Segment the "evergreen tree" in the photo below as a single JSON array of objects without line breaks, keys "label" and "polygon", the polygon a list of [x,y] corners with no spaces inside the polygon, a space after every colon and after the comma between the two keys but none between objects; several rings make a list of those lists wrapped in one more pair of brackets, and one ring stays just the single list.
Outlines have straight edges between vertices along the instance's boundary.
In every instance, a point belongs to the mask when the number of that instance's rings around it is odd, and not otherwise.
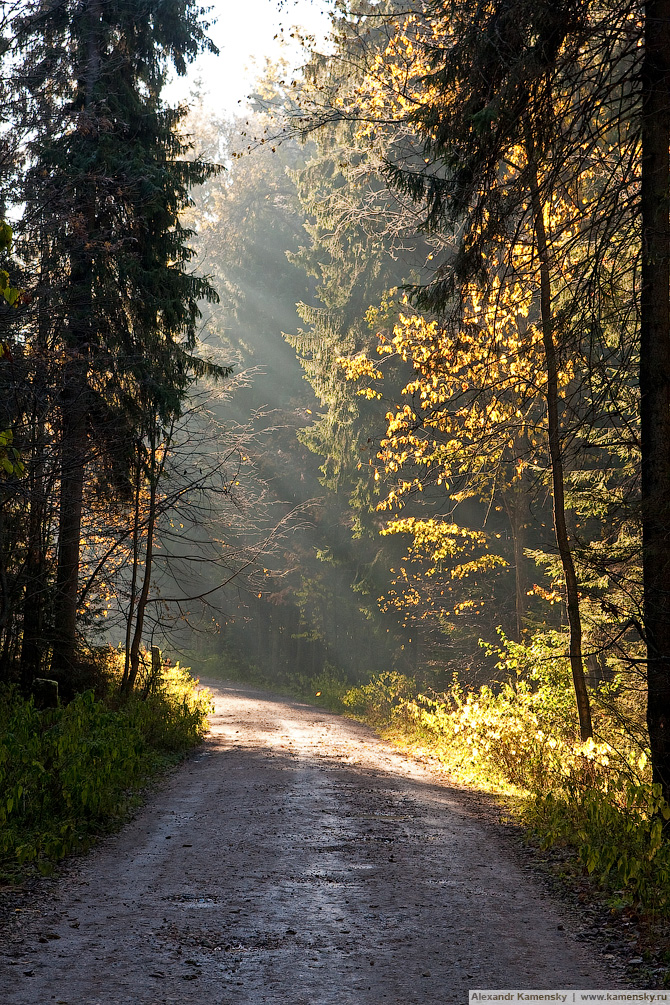
[{"label": "evergreen tree", "polygon": [[[27,208],[19,234],[24,254],[33,258],[39,271],[36,308],[44,344],[57,362],[55,397],[59,483],[58,554],[52,617],[53,673],[62,677],[71,674],[76,658],[78,589],[84,486],[95,457],[100,491],[128,492],[133,444],[146,431],[145,406],[165,423],[177,414],[198,365],[193,355],[199,313],[198,300],[216,296],[209,283],[188,270],[190,232],[181,226],[178,215],[189,203],[188,189],[216,171],[214,167],[188,158],[189,144],[177,132],[182,110],[164,106],[160,94],[170,62],[180,74],[197,53],[213,46],[205,36],[204,10],[190,0],[160,3],[135,0],[66,2],[55,5],[38,1],[26,4],[14,23],[22,58],[19,77],[36,126],[26,151],[28,167],[20,194]],[[25,608],[24,640],[34,636],[34,610]]]}]

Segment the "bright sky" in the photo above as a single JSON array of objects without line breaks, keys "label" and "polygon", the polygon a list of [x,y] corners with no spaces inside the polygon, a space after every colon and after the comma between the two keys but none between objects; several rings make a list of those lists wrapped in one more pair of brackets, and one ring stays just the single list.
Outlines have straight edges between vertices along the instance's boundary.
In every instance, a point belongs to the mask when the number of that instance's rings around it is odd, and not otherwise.
[{"label": "bright sky", "polygon": [[285,48],[274,36],[289,37],[293,26],[297,24],[321,40],[328,33],[329,19],[325,12],[333,6],[331,0],[211,0],[209,5],[205,0],[204,6],[212,6],[210,17],[217,20],[208,33],[220,50],[218,58],[209,54],[200,57],[190,69],[187,79],[174,82],[166,91],[165,97],[170,101],[186,99],[195,79],[201,78],[213,109],[225,113],[234,113],[242,108],[245,97],[253,88],[256,77],[263,68],[266,57],[275,60],[283,55],[296,67],[300,64],[299,47]]}]

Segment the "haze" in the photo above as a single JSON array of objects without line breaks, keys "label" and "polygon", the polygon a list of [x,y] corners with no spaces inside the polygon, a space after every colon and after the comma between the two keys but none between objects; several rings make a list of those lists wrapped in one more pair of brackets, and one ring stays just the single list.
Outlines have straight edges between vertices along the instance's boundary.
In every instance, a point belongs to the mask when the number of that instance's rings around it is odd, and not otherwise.
[{"label": "haze", "polygon": [[209,15],[215,22],[208,33],[219,49],[219,55],[204,54],[192,65],[186,78],[173,80],[165,94],[167,101],[185,100],[197,81],[201,81],[206,101],[219,113],[234,114],[243,105],[266,61],[274,61],[284,58],[294,67],[298,67],[302,59],[299,46],[291,42],[290,36],[294,25],[299,26],[319,39],[324,39],[330,24],[327,12],[333,5],[327,0],[250,0],[240,4],[225,0],[219,0],[211,5]]}]

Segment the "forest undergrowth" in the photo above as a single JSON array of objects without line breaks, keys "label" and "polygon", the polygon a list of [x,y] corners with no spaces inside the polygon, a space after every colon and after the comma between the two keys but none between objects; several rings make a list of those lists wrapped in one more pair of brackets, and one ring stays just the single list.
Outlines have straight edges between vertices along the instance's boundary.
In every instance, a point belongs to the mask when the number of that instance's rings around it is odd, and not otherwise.
[{"label": "forest undergrowth", "polygon": [[78,694],[70,702],[42,710],[12,687],[3,689],[0,713],[0,882],[15,883],[36,870],[47,875],[62,857],[87,850],[97,838],[118,828],[141,799],[141,790],[151,778],[175,762],[191,747],[201,741],[207,729],[212,696],[205,689],[196,690],[197,682],[185,667],[162,664],[160,675],[147,679],[145,686],[122,703],[118,696],[122,668],[119,653],[111,650],[99,672],[98,687]]},{"label": "forest undergrowth", "polygon": [[611,904],[661,919],[670,916],[670,843],[665,836],[670,808],[651,778],[646,734],[644,682],[623,673],[590,689],[595,737],[581,743],[562,634],[546,632],[521,645],[504,637],[489,653],[496,657],[499,681],[476,689],[468,688],[464,675],[455,675],[449,690],[438,693],[416,679],[396,671],[383,672],[354,687],[332,666],[314,678],[284,672],[278,681],[250,668],[233,667],[234,675],[249,682],[279,689],[371,725],[384,737],[412,753],[436,758],[456,782],[497,794],[505,803],[506,811],[536,847],[568,850],[575,858],[579,870],[594,879]]}]

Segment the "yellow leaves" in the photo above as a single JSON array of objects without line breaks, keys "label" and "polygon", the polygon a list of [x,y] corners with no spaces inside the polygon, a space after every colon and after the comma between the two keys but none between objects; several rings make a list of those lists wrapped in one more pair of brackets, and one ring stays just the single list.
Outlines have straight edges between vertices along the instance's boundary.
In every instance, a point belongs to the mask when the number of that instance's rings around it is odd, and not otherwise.
[{"label": "yellow leaves", "polygon": [[352,91],[342,88],[336,99],[337,106],[344,110],[357,109],[358,137],[367,137],[373,134],[376,118],[400,121],[422,101],[430,98],[434,101],[438,96],[434,88],[426,83],[425,78],[431,68],[419,38],[428,30],[427,26],[416,21],[412,15],[403,15],[395,25],[389,24],[390,30],[384,49],[375,53],[368,61],[362,80]]},{"label": "yellow leaves", "polygon": [[535,595],[540,597],[552,605],[556,603],[561,603],[563,599],[562,594],[556,590],[548,590],[537,584],[533,584],[532,588],[528,591],[528,595]]},{"label": "yellow leaves", "polygon": [[[510,485],[521,491],[530,456],[546,448],[546,369],[542,332],[537,320],[536,264],[528,235],[522,234],[512,248],[492,249],[487,263],[492,281],[486,291],[473,284],[462,289],[463,314],[459,325],[445,325],[403,308],[391,333],[377,333],[377,362],[364,353],[337,360],[347,379],[362,383],[357,393],[368,400],[381,400],[387,364],[402,361],[411,371],[393,406],[386,411],[386,427],[372,477],[377,484],[384,473],[395,480],[377,507],[380,512],[400,510],[410,496],[422,492],[428,479],[447,493],[455,482],[461,496],[451,490],[453,501],[491,496]],[[505,568],[505,560],[488,552],[488,539],[441,520],[390,519],[381,534],[406,534],[410,539],[409,557],[425,579],[441,571],[454,581]],[[546,208],[548,228],[562,227],[565,240],[570,240],[571,226],[568,209],[557,201]],[[575,362],[562,359],[559,383],[564,390],[577,378]],[[398,43],[409,61],[416,59],[412,39]],[[557,591],[544,591],[544,597],[551,605],[563,599]],[[524,154],[519,149],[510,171],[523,164]],[[381,320],[376,309],[369,309],[369,323]],[[405,602],[399,594],[384,603],[397,605]]]},{"label": "yellow leaves", "polygon": [[[444,560],[462,553],[465,548],[474,546],[481,547],[486,545],[487,537],[483,532],[470,530],[453,523],[449,523],[436,518],[421,519],[412,517],[392,519],[379,533],[383,536],[408,533],[412,538],[412,549],[414,553],[420,553],[429,559],[430,563],[434,566]],[[486,556],[484,561],[496,564],[504,561],[494,556]]]},{"label": "yellow leaves", "polygon": [[375,368],[374,364],[362,353],[354,357],[338,357],[335,364],[342,369],[347,380],[353,381],[361,379],[363,377],[379,380],[383,378],[383,373]]},{"label": "yellow leaves", "polygon": [[473,574],[491,570],[496,567],[508,567],[509,563],[501,556],[487,553],[473,561],[455,566],[451,571],[451,575],[452,579],[462,579]]}]

